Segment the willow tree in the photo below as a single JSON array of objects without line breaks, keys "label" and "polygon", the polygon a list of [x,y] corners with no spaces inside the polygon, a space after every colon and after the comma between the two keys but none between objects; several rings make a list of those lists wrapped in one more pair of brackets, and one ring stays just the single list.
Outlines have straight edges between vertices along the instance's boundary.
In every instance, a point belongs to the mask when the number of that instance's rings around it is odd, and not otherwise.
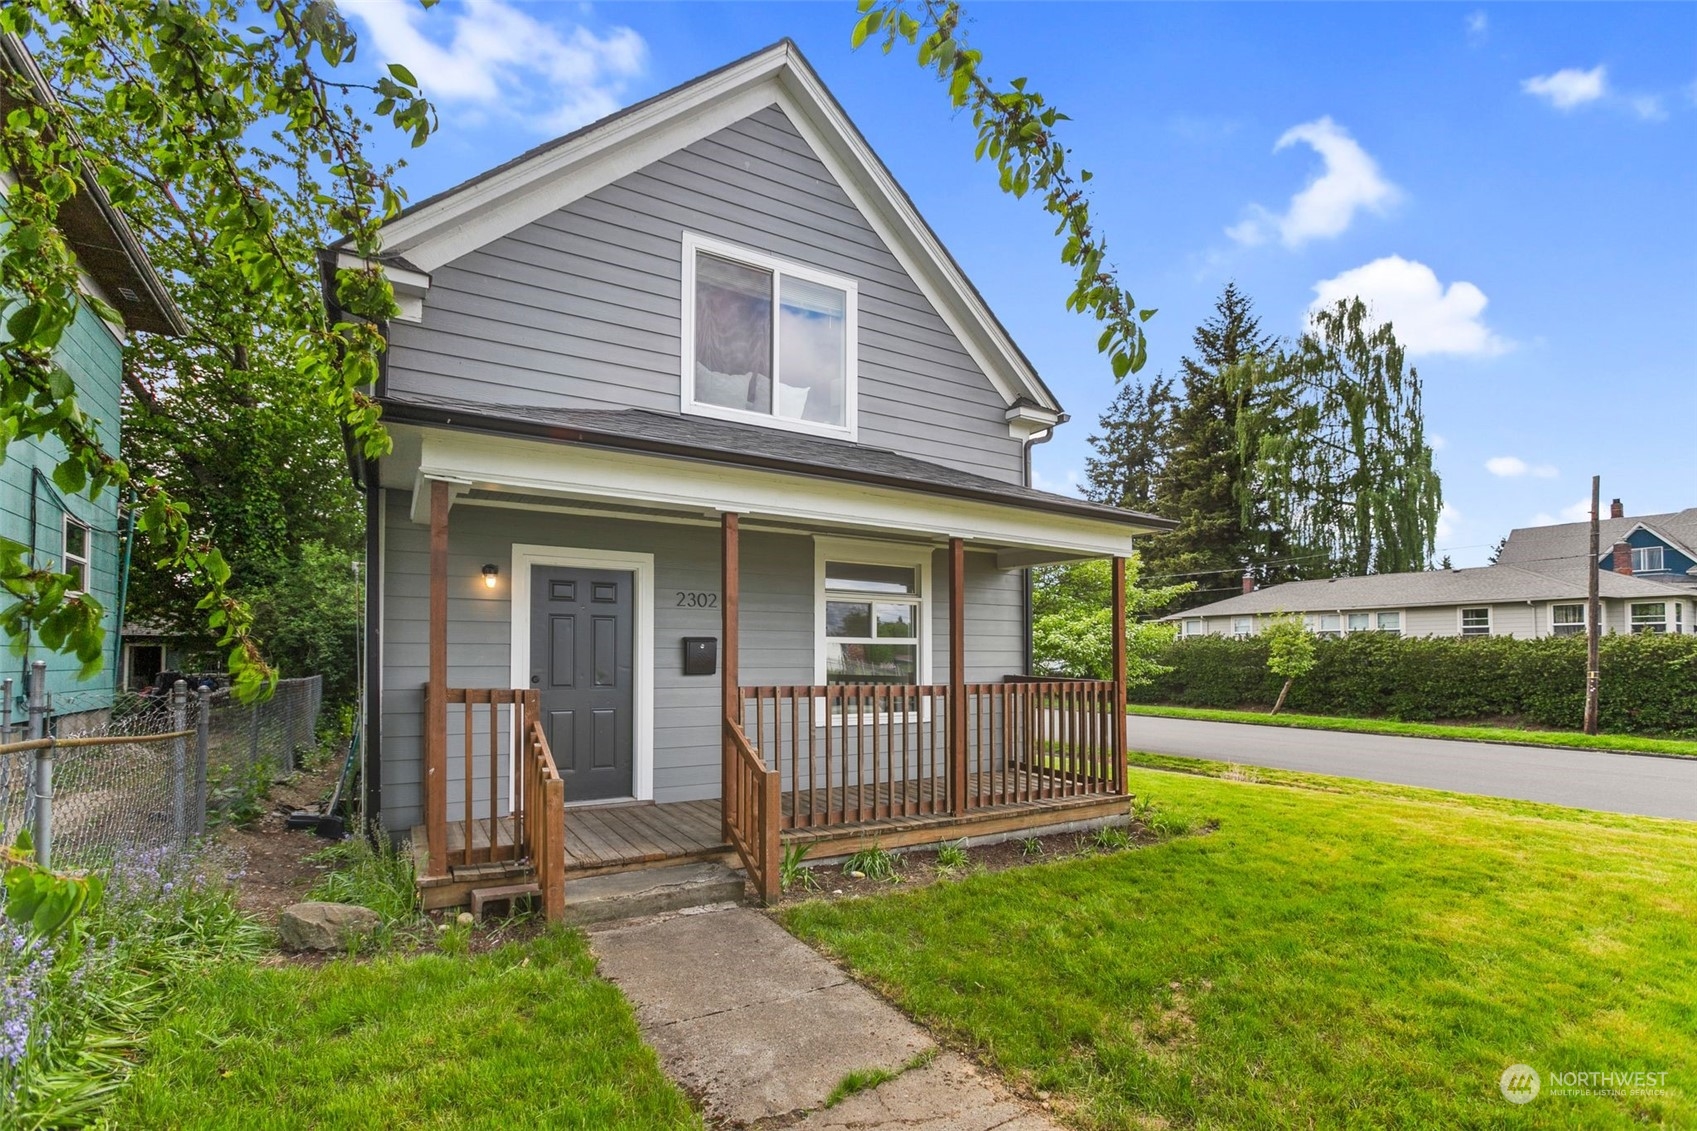
[{"label": "willow tree", "polygon": [[1443,494],[1424,429],[1421,383],[1417,370],[1408,366],[1390,322],[1376,323],[1359,297],[1317,311],[1295,348],[1279,356],[1247,358],[1236,370],[1236,384],[1247,410],[1239,414],[1238,439],[1242,456],[1252,469],[1253,495],[1242,499],[1247,522],[1250,506],[1263,506],[1292,542],[1325,553],[1335,572],[1357,574],[1424,570],[1432,557]]},{"label": "willow tree", "polygon": [[[231,589],[231,569],[212,532],[163,478],[141,471],[101,444],[73,380],[55,356],[61,338],[87,302],[79,286],[79,266],[59,224],[59,212],[94,179],[117,206],[132,213],[173,275],[185,311],[197,312],[181,288],[204,294],[190,340],[179,347],[135,343],[128,359],[132,395],[152,385],[250,372],[258,340],[299,380],[318,428],[340,428],[370,457],[390,449],[377,406],[362,390],[374,382],[385,343],[380,327],[395,309],[392,289],[375,263],[380,225],[402,204],[390,173],[367,157],[369,125],[352,103],[422,143],[435,120],[412,75],[397,65],[370,83],[349,82],[341,68],[355,57],[356,37],[331,2],[314,0],[30,0],[0,4],[0,34],[17,34],[42,52],[53,87],[46,98],[20,75],[6,73],[14,108],[0,121],[0,262],[0,459],[7,439],[57,440],[63,449],[52,478],[65,493],[123,491],[156,564],[193,592],[205,627],[221,640],[238,693],[251,697],[276,678],[252,633],[252,611]],[[103,654],[99,604],[71,589],[68,576],[30,562],[20,545],[0,538],[0,590],[9,599],[0,626],[18,648],[34,634],[51,648],[76,653],[90,672]],[[363,265],[335,272],[339,305],[353,317],[332,325],[324,315],[318,265],[303,231],[346,243]]]}]

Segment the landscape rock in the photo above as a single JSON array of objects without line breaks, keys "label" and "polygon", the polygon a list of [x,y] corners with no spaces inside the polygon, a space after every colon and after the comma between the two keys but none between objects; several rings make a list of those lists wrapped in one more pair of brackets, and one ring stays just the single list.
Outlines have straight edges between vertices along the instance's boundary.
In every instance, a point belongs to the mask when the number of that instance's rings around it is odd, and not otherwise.
[{"label": "landscape rock", "polygon": [[375,932],[381,925],[381,918],[377,913],[363,906],[315,901],[290,905],[279,914],[278,934],[283,947],[292,950],[334,951],[345,949],[352,940],[363,938]]}]

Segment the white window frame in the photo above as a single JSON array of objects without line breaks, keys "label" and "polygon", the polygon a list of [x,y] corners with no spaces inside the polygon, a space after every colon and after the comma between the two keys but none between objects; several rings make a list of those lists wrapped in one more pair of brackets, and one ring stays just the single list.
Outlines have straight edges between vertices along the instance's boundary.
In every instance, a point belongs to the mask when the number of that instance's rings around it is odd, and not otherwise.
[{"label": "white window frame", "polygon": [[[1233,615],[1231,623],[1232,636],[1237,639],[1246,639],[1255,635],[1255,619],[1253,615],[1245,616],[1237,616]],[[1240,621],[1247,622],[1247,629],[1240,630],[1238,626]]]},{"label": "white window frame", "polygon": [[[1583,635],[1587,632],[1589,616],[1587,602],[1579,601],[1556,601],[1550,603],[1547,610],[1547,623],[1550,636],[1562,636]],[[1557,632],[1557,624],[1555,620],[1555,612],[1557,608],[1571,606],[1576,607],[1580,609],[1581,619],[1574,632]],[[1560,627],[1575,627],[1570,625],[1564,625]]]},{"label": "white window frame", "polygon": [[[66,590],[69,595],[80,595],[86,593],[91,582],[91,568],[93,529],[90,525],[67,513],[63,515],[61,533],[61,571],[68,574],[72,572],[69,567],[74,563],[79,566],[82,585]],[[83,530],[83,555],[71,554],[68,544],[68,533],[73,526]]]},{"label": "white window frame", "polygon": [[[797,432],[856,440],[858,428],[858,287],[854,280],[687,231],[682,234],[682,297],[680,408],[685,413]],[[697,255],[704,253],[774,273],[773,307],[772,378],[774,396],[779,382],[779,279],[786,275],[845,291],[845,422],[841,426],[781,417],[698,402],[695,396],[695,288]]]},{"label": "white window frame", "polygon": [[1181,636],[1185,638],[1192,638],[1207,634],[1205,618],[1184,618],[1181,623]]},{"label": "white window frame", "polygon": [[[826,585],[826,562],[832,561],[915,568],[918,588],[916,620],[916,684],[924,686],[933,683],[932,640],[932,621],[934,610],[932,579],[933,546],[822,537],[815,537],[814,621],[815,655],[814,682],[817,687],[827,684],[827,625],[826,604],[831,595]],[[823,702],[815,702],[815,725],[822,728],[831,722]],[[839,592],[838,598],[848,600],[876,600],[875,596],[863,593]],[[904,719],[911,720],[917,716],[907,711]],[[903,643],[899,638],[891,638],[888,643]]]},{"label": "white window frame", "polygon": [[[1406,618],[1404,610],[1386,610],[1375,610],[1372,615],[1372,621],[1370,631],[1379,632],[1393,632],[1400,637],[1405,634]],[[1387,615],[1394,615],[1397,619],[1396,629],[1387,629],[1381,626],[1380,618]]]},{"label": "white window frame", "polygon": [[[1490,636],[1494,634],[1494,607],[1488,606],[1465,606],[1457,608],[1457,627],[1459,636],[1467,637]],[[1469,632],[1465,616],[1467,612],[1484,610],[1486,616],[1484,632]]]},{"label": "white window frame", "polygon": [[[1313,631],[1317,637],[1340,638],[1346,633],[1347,619],[1345,614],[1341,611],[1325,612],[1314,614]],[[1324,619],[1328,617],[1336,618],[1337,623],[1335,628],[1326,628]]]},{"label": "white window frame", "polygon": [[[1674,601],[1665,600],[1661,601],[1629,602],[1627,606],[1627,629],[1630,634],[1636,634],[1642,631],[1655,632],[1654,626],[1659,625],[1661,634],[1669,633],[1673,621],[1668,610],[1670,605],[1677,605]],[[1649,620],[1640,622],[1636,610],[1640,608],[1647,608],[1654,605],[1662,605],[1662,615],[1660,620]]]},{"label": "white window frame", "polygon": [[[1631,547],[1632,570],[1634,574],[1653,572],[1667,572],[1665,547],[1659,544],[1643,547]],[[1641,565],[1641,561],[1647,562],[1652,550],[1656,556],[1657,564],[1653,566],[1647,564]]]}]

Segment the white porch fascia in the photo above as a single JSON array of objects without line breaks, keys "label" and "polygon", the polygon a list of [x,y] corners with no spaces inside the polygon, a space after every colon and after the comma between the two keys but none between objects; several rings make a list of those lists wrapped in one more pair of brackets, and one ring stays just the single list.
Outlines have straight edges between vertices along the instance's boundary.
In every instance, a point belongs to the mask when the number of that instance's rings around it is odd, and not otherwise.
[{"label": "white porch fascia", "polygon": [[1149,532],[1125,524],[1075,515],[820,477],[586,446],[428,429],[423,432],[412,509],[415,522],[428,517],[427,487],[429,480],[445,480],[457,486],[548,497],[670,509],[700,517],[728,512],[876,534],[910,534],[927,538],[957,537],[997,553],[999,568],[1012,569],[1089,557],[1131,556],[1134,534]]}]

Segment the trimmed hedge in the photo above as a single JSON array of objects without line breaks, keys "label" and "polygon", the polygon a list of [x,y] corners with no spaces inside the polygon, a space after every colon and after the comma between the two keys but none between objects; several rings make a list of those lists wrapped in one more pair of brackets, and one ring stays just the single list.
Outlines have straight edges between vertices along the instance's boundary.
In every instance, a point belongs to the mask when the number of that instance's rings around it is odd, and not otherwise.
[{"label": "trimmed hedge", "polygon": [[[1405,638],[1376,632],[1316,640],[1315,670],[1294,683],[1285,707],[1297,713],[1388,718],[1406,721],[1513,719],[1541,727],[1579,731],[1583,721],[1586,645],[1582,635],[1536,639],[1435,637]],[[1697,636],[1607,635],[1601,641],[1600,727],[1605,732],[1697,736]],[[1271,707],[1283,681],[1267,671],[1266,641],[1207,636],[1173,641],[1157,659],[1171,670],[1130,691],[1134,701],[1211,708]]]}]

